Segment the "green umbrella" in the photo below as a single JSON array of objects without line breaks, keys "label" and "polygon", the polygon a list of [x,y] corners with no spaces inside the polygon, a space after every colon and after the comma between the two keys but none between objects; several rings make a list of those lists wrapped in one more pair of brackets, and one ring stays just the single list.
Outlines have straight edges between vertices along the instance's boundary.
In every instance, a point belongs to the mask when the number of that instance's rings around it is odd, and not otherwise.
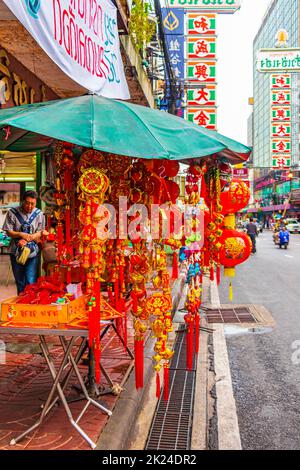
[{"label": "green umbrella", "polygon": [[245,161],[249,156],[251,149],[235,141],[174,116],[163,112],[121,101],[109,99],[94,95],[86,95],[78,97],[28,105],[6,109],[0,111],[0,150],[17,151],[37,151],[47,148],[56,139],[70,142],[77,145],[102,151],[134,157],[145,158],[161,158],[173,160],[182,160],[202,157],[215,154],[226,156],[236,162]]}]

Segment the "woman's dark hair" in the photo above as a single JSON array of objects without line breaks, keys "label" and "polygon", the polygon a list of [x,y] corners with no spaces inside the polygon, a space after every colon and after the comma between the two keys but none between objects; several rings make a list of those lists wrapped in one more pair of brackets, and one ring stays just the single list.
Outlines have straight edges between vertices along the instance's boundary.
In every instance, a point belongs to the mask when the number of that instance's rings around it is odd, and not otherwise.
[{"label": "woman's dark hair", "polygon": [[23,195],[23,199],[21,200],[25,201],[27,197],[33,198],[34,199],[38,199],[38,193],[36,191],[32,190],[27,190],[29,191],[25,191]]}]

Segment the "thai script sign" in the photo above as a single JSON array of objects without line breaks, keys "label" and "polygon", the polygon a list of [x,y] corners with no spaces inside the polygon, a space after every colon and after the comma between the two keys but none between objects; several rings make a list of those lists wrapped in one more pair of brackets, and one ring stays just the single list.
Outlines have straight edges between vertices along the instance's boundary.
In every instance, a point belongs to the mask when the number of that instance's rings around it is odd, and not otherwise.
[{"label": "thai script sign", "polygon": [[180,8],[198,10],[203,10],[212,11],[215,13],[235,13],[240,8],[241,4],[240,0],[170,0],[170,7],[175,8]]},{"label": "thai script sign", "polygon": [[130,97],[124,73],[119,41],[117,21],[117,8],[108,0],[14,0],[3,0],[7,6],[25,27],[51,59],[70,77],[88,90],[106,97],[113,98],[127,99]]},{"label": "thai script sign", "polygon": [[281,49],[264,49],[259,51],[257,57],[257,65],[258,71],[263,73],[274,72],[300,72],[300,48],[285,48]]}]

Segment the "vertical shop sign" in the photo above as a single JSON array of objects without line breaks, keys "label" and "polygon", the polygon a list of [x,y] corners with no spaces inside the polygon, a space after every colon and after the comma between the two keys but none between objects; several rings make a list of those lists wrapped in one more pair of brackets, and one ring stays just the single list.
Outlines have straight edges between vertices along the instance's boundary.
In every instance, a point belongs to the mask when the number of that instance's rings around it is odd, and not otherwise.
[{"label": "vertical shop sign", "polygon": [[291,74],[272,74],[270,78],[271,98],[270,96],[271,106],[271,150],[270,148],[271,154],[272,165],[275,169],[279,168],[283,169],[291,166],[291,154],[292,150],[291,133],[291,105],[292,101],[291,78]]},{"label": "vertical shop sign", "polygon": [[216,14],[197,12],[187,12],[187,62],[186,66],[187,70],[187,118],[189,121],[212,130],[217,130],[216,82]]},{"label": "vertical shop sign", "polygon": [[184,36],[168,35],[167,34],[166,38],[169,54],[170,63],[174,73],[175,78],[184,80],[185,71],[184,48]]},{"label": "vertical shop sign", "polygon": [[[184,37],[185,21],[185,14],[183,9],[178,9],[162,8],[162,22],[164,29],[167,48],[169,52],[169,58],[178,91],[178,99],[176,103],[177,113],[178,115],[182,115],[182,94],[180,90],[184,88],[185,68],[185,41]],[[166,91],[164,100],[166,109],[168,108],[168,102],[170,95],[170,85],[167,77],[166,82]]]}]

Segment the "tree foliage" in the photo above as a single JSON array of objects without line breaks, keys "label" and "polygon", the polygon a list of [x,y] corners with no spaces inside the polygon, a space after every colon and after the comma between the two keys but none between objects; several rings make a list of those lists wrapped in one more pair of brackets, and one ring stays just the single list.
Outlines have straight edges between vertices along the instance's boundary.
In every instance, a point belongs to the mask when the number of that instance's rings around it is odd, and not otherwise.
[{"label": "tree foliage", "polygon": [[154,22],[149,20],[149,14],[151,11],[151,6],[146,1],[142,0],[134,0],[133,6],[131,12],[129,27],[130,34],[134,44],[135,48],[139,51],[143,50],[146,45],[151,41],[152,37],[156,30],[156,26]]}]

